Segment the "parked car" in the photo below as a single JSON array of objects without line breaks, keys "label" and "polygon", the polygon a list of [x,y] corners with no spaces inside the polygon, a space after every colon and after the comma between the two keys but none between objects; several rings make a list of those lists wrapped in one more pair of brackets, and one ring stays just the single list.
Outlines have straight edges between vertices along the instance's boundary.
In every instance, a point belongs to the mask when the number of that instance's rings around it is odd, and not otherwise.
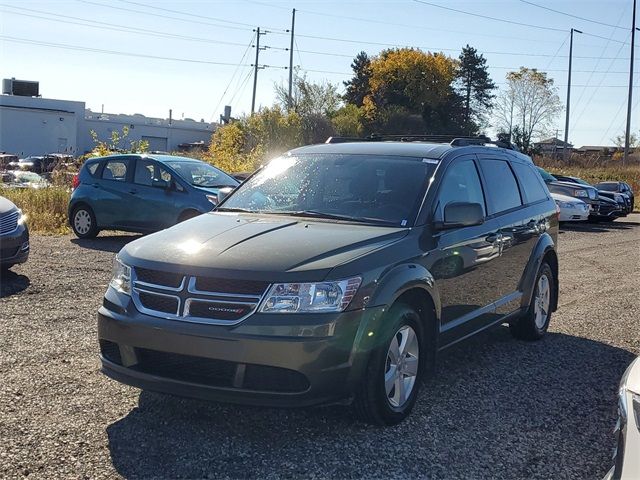
[{"label": "parked car", "polygon": [[586,185],[577,185],[572,182],[562,182],[558,180],[552,175],[541,167],[536,167],[550,192],[569,196],[580,199],[589,205],[590,210],[589,219],[597,221],[601,204],[596,188]]},{"label": "parked car", "polygon": [[628,196],[630,200],[631,205],[630,206],[632,212],[635,204],[635,196],[633,191],[629,184],[625,182],[615,181],[608,181],[606,182],[601,182],[595,185],[599,190],[611,192],[615,192],[623,194]]},{"label": "parked car", "polygon": [[94,158],[87,160],[73,181],[74,188],[68,208],[69,222],[75,234],[80,238],[91,238],[106,229],[145,233],[160,230],[213,209],[221,199],[238,185],[238,181],[220,170],[202,161],[184,157],[165,155],[135,155],[129,154]]},{"label": "parked car", "polygon": [[610,222],[622,216],[626,215],[625,211],[622,206],[615,201],[609,198],[605,197],[599,197],[598,204],[599,202],[599,207],[596,213],[590,215],[590,220],[597,222],[602,221],[606,222]]},{"label": "parked car", "polygon": [[1,180],[4,187],[19,188],[31,188],[38,189],[50,186],[49,182],[35,172],[18,170],[11,171],[7,171],[1,174]]},{"label": "parked car", "polygon": [[586,221],[589,217],[589,205],[583,201],[572,197],[555,193],[550,193],[560,211],[559,216],[559,222],[574,221]]},{"label": "parked car", "polygon": [[450,143],[374,141],[320,144],[295,149],[270,162],[231,193],[215,211],[129,243],[116,256],[113,275],[97,318],[103,372],[116,380],[145,389],[216,400],[265,405],[296,406],[352,401],[361,418],[374,424],[396,424],[411,412],[422,379],[432,370],[437,352],[494,325],[508,323],[514,337],[534,341],[543,337],[558,303],[557,207],[528,156],[502,148],[468,144],[468,139],[455,139]]},{"label": "parked car", "polygon": [[605,478],[606,480],[629,479],[636,479],[640,478],[640,441],[640,356],[628,367],[621,380],[618,399],[618,420],[614,432],[616,436],[616,447],[614,457],[614,465]]},{"label": "parked car", "polygon": [[13,265],[26,262],[28,258],[30,246],[29,243],[29,233],[26,221],[26,217],[16,205],[6,198],[0,196],[0,269],[5,270],[11,268]]},{"label": "parked car", "polygon": [[552,175],[560,181],[573,183],[590,186],[598,189],[598,194],[599,198],[605,197],[615,201],[619,205],[622,212],[620,216],[625,216],[632,211],[631,200],[629,195],[600,189],[595,185],[593,185],[578,177],[568,176],[556,174]]}]

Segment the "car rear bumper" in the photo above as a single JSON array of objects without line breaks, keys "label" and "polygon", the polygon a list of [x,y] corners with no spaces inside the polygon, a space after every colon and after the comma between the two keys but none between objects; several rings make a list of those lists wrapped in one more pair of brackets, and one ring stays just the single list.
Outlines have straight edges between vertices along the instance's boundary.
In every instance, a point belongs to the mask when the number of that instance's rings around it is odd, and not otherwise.
[{"label": "car rear bumper", "polygon": [[29,232],[26,225],[19,225],[14,232],[0,236],[0,265],[4,266],[17,264],[27,261],[29,254],[30,247],[29,240]]},{"label": "car rear bumper", "polygon": [[[234,327],[196,324],[152,317],[138,312],[130,305],[124,315],[102,307],[98,314],[98,329],[103,373],[115,380],[138,388],[203,399],[245,404],[288,407],[305,406],[345,401],[351,397],[367,361],[371,343],[363,333],[378,324],[384,310],[380,308],[334,314],[317,315],[317,324],[308,325],[309,318],[304,319],[305,325],[283,324],[281,317],[270,327],[268,322],[278,316],[254,314],[259,319],[250,326],[252,317]],[[259,334],[254,327],[260,323]],[[281,335],[286,330],[291,334]]]}]

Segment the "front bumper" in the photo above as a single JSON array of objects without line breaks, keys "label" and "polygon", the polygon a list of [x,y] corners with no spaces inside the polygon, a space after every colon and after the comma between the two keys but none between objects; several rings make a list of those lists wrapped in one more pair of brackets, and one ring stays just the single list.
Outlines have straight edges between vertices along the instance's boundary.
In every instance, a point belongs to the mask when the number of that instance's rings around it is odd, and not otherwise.
[{"label": "front bumper", "polygon": [[384,311],[382,307],[336,314],[306,315],[280,315],[254,314],[236,326],[207,325],[159,318],[139,313],[132,304],[118,306],[105,299],[105,305],[98,312],[98,333],[101,350],[102,372],[117,381],[143,389],[211,400],[246,404],[291,407],[323,404],[350,400],[368,359],[368,354],[375,345],[375,335]]},{"label": "front bumper", "polygon": [[29,240],[29,232],[27,226],[23,224],[18,226],[17,229],[10,233],[0,236],[0,266],[8,266],[26,262],[28,258],[30,249]]},{"label": "front bumper", "polygon": [[584,203],[581,205],[570,208],[566,207],[562,207],[560,210],[559,221],[565,222],[566,221],[586,221],[589,217],[589,212],[590,210],[588,204]]}]

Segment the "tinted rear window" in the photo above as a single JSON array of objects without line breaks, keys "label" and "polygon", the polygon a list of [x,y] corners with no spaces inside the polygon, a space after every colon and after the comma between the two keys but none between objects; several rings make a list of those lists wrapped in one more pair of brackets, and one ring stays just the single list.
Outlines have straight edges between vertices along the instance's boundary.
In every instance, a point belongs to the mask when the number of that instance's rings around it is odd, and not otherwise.
[{"label": "tinted rear window", "polygon": [[523,190],[523,193],[526,198],[527,203],[533,203],[538,201],[547,199],[548,197],[547,191],[539,174],[529,165],[517,163],[511,163],[512,166],[519,180]]},{"label": "tinted rear window", "polygon": [[503,212],[522,205],[520,193],[516,179],[507,161],[501,160],[485,159],[481,161],[481,167],[487,184],[489,208],[489,215]]}]

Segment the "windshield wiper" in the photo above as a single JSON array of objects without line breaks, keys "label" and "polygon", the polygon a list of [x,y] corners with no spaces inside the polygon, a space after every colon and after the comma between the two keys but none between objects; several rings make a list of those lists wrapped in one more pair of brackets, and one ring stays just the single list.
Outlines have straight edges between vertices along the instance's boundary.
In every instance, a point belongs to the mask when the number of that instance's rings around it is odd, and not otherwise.
[{"label": "windshield wiper", "polygon": [[221,207],[216,209],[216,211],[236,212],[249,213],[258,213],[258,211],[254,210],[250,210],[241,208]]},{"label": "windshield wiper", "polygon": [[263,213],[271,213],[292,216],[297,216],[309,218],[316,218],[329,219],[371,224],[372,223],[391,226],[397,226],[394,222],[387,221],[375,218],[365,217],[355,217],[346,215],[334,214],[310,210],[300,210],[302,211],[284,212],[260,212]]}]

